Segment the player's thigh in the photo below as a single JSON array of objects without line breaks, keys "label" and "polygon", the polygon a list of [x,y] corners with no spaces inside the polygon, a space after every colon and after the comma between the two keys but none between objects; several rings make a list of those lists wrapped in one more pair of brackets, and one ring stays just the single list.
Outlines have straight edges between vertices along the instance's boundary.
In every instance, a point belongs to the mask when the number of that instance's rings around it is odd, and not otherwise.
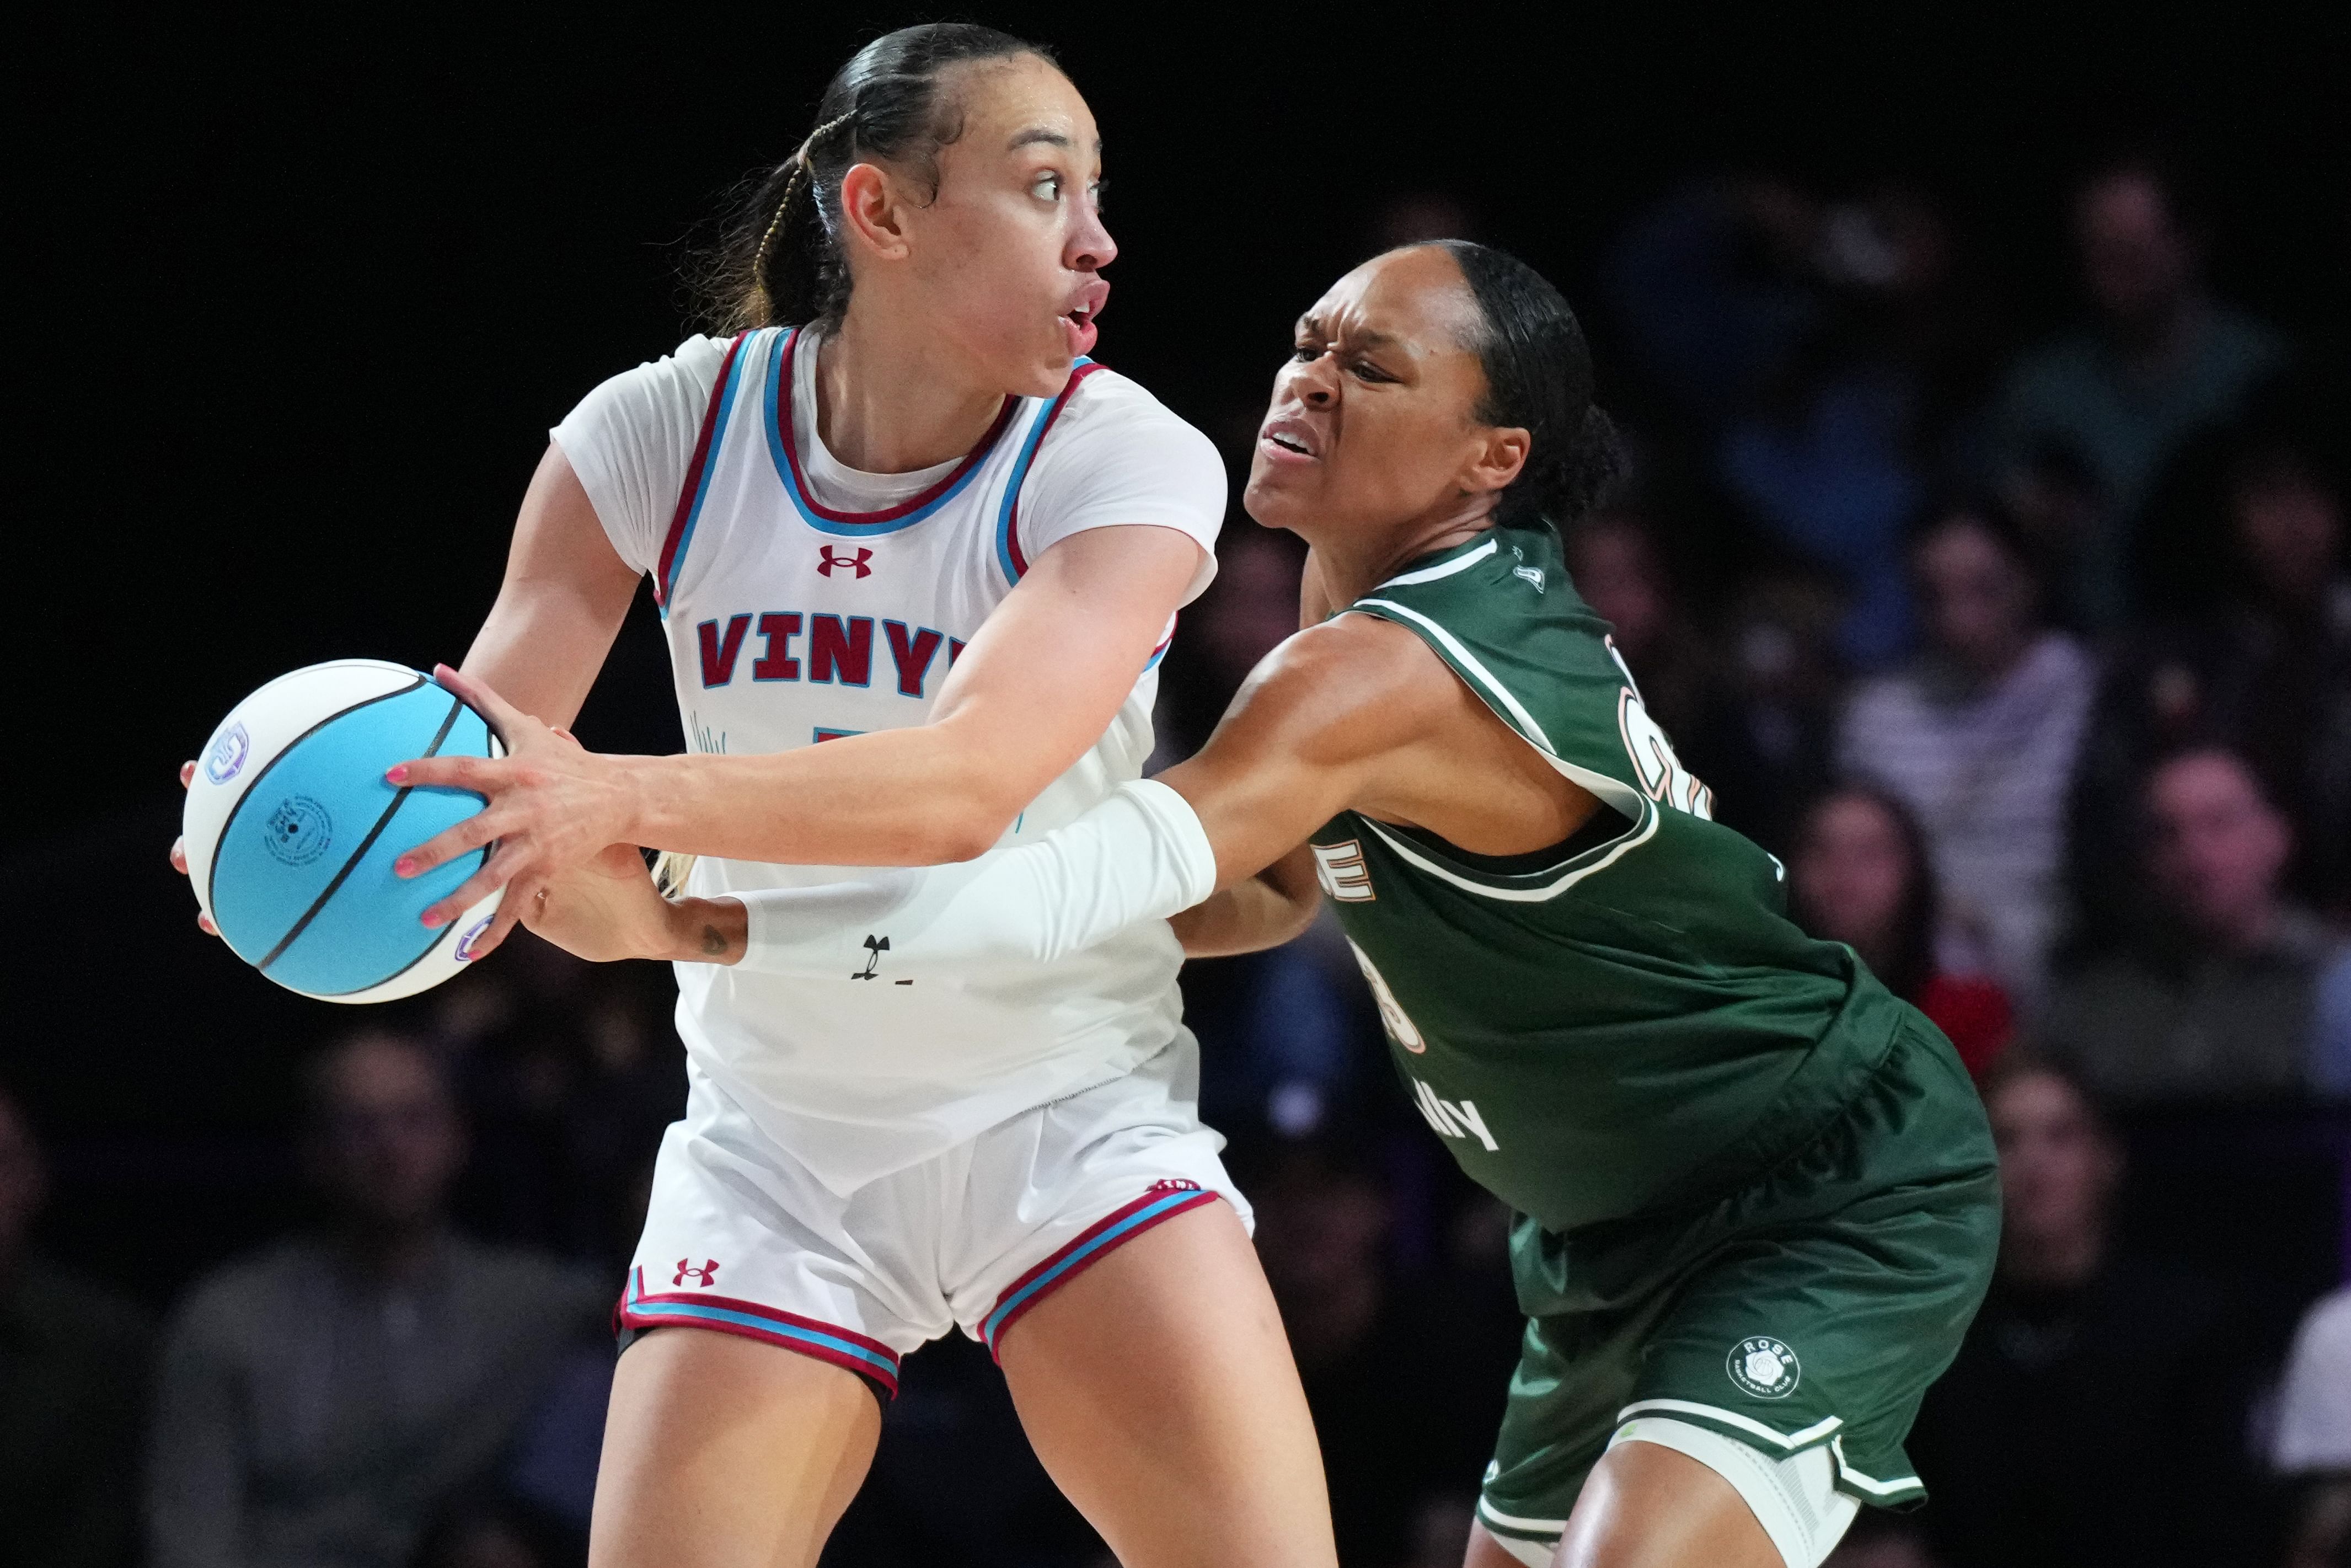
[{"label": "player's thigh", "polygon": [[1523,1542],[1515,1549],[1474,1522],[1464,1561],[1465,1568],[1676,1568],[1702,1563],[1711,1568],[1785,1568],[1781,1553],[1735,1487],[1709,1467],[1667,1448],[1629,1442],[1611,1449],[1593,1469],[1570,1516],[1566,1530],[1556,1548],[1540,1555]]},{"label": "player's thigh", "polygon": [[1045,1468],[1128,1568],[1312,1568],[1335,1563],[1325,1479],[1308,1410],[1283,1327],[1253,1248],[1237,1214],[1221,1201],[1189,1210],[1120,1246],[1007,1329],[998,1354],[1025,1427]]},{"label": "player's thigh", "polygon": [[859,1376],[836,1365],[734,1334],[680,1326],[649,1333],[630,1347],[616,1366],[597,1486],[590,1548],[590,1568],[643,1568],[686,1563],[701,1568],[808,1568],[862,1481],[873,1454],[881,1423],[875,1396]]},{"label": "player's thigh", "polygon": [[1554,1559],[1554,1568],[1674,1568],[1700,1563],[1711,1568],[1785,1568],[1782,1555],[1746,1500],[1729,1479],[1705,1463],[1671,1448],[1646,1442],[1626,1442],[1613,1447],[1593,1468],[1572,1511]]}]

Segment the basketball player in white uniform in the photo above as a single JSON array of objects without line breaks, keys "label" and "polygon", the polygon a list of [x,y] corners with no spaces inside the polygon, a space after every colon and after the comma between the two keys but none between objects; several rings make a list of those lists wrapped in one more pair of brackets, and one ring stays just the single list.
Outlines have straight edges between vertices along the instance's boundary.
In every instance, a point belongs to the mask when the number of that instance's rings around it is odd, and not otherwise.
[{"label": "basketball player in white uniform", "polygon": [[[1097,209],[1099,140],[1083,99],[1040,52],[984,28],[938,25],[882,37],[836,75],[809,141],[769,182],[747,241],[752,330],[700,340],[595,390],[559,426],[523,506],[505,587],[460,675],[444,675],[511,732],[513,768],[458,779],[434,759],[394,770],[411,783],[481,789],[505,907],[472,946],[487,952],[554,879],[598,858],[642,878],[635,844],[695,856],[688,885],[705,896],[826,884],[859,867],[965,859],[1062,827],[1141,772],[1157,673],[1175,614],[1211,577],[1225,480],[1212,446],[1134,384],[1086,361],[1113,249]],[[901,1355],[958,1325],[990,1346],[1045,1466],[1129,1567],[1333,1563],[1322,1467],[1293,1364],[1212,1133],[1196,1118],[1196,1046],[1181,1024],[1174,936],[1150,924],[1081,954],[907,984],[878,947],[818,979],[682,961],[678,1023],[689,1053],[690,1108],[662,1146],[649,1217],[617,1313],[623,1331],[590,1543],[595,1563],[810,1564],[865,1472]],[[664,614],[688,754],[672,758],[594,758],[564,734],[645,575]],[[412,870],[460,852],[446,836],[409,854]]]}]

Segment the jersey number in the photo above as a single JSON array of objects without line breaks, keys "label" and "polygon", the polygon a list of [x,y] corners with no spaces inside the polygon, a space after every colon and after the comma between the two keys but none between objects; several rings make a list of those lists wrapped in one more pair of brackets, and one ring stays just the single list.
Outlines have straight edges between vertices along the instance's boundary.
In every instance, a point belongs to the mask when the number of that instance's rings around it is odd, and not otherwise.
[{"label": "jersey number", "polygon": [[1403,1049],[1416,1054],[1424,1053],[1426,1048],[1425,1040],[1401,1007],[1389,986],[1362,948],[1350,940],[1349,945],[1356,958],[1376,1002],[1384,1025],[1390,1035]]},{"label": "jersey number", "polygon": [[1606,644],[1626,683],[1620,693],[1619,723],[1621,736],[1644,789],[1653,800],[1711,821],[1712,792],[1683,766],[1667,736],[1646,710],[1628,666],[1610,638]]}]

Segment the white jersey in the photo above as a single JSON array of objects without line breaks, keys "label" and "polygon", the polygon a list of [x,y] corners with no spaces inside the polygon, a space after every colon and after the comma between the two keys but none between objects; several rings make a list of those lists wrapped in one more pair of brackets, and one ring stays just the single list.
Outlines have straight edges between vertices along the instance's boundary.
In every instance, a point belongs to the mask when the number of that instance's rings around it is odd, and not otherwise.
[{"label": "white jersey", "polygon": [[[1179,528],[1208,551],[1190,593],[1207,586],[1226,495],[1222,463],[1208,442],[1129,380],[1081,361],[1056,398],[1008,398],[994,425],[965,458],[916,475],[865,476],[838,464],[816,436],[813,334],[769,328],[722,343],[703,338],[598,388],[553,432],[622,558],[653,578],[690,750],[763,754],[925,721],[956,657],[1037,556],[1060,539],[1092,527],[1145,524]],[[1165,1047],[1180,1030],[1179,947],[1165,925],[1148,922],[1088,952],[974,980],[893,979],[884,953],[833,979],[797,978],[681,962],[678,1027],[693,1061],[804,1166],[840,1193],[925,1160],[1014,1114],[1121,1075]],[[1026,809],[1006,836],[1019,842],[1061,827],[1133,779],[1150,752],[1158,652],[1102,739]],[[703,858],[689,885],[701,896],[840,882],[849,871]]]}]

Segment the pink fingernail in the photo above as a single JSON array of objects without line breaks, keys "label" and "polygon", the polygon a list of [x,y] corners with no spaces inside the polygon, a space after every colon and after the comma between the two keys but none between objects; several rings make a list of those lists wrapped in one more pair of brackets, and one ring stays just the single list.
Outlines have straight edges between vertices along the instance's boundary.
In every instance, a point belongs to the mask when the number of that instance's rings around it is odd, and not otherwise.
[{"label": "pink fingernail", "polygon": [[387,770],[386,779],[395,784],[402,784],[407,781],[409,770],[406,764],[397,765]]},{"label": "pink fingernail", "polygon": [[413,875],[416,870],[416,865],[413,857],[403,856],[395,861],[393,869],[397,876],[407,877]]},{"label": "pink fingernail", "polygon": [[423,918],[423,923],[426,927],[436,929],[446,923],[446,917],[434,912],[428,912]]}]

